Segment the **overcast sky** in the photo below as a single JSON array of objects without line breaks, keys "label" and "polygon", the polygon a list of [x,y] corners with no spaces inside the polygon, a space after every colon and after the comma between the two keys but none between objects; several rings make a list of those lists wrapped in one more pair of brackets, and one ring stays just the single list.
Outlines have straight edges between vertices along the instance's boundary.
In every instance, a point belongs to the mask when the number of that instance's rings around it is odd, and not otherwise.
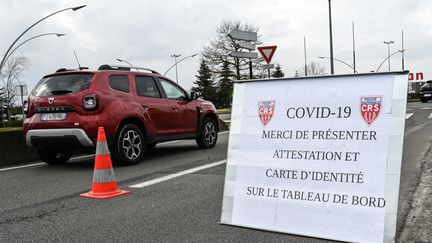
[{"label": "overcast sky", "polygon": [[[19,48],[16,54],[30,58],[30,65],[21,79],[32,89],[40,78],[62,67],[73,68],[77,67],[73,52],[77,53],[82,66],[88,66],[94,69],[103,64],[119,64],[114,58],[124,59],[138,66],[149,67],[163,73],[175,62],[170,54],[180,54],[184,57],[196,53],[202,53],[203,47],[216,37],[215,29],[224,19],[238,20],[260,27],[259,33],[265,45],[278,45],[272,62],[280,63],[286,77],[292,77],[297,69],[304,65],[303,46],[303,37],[306,36],[308,61],[321,62],[330,73],[329,60],[318,59],[317,56],[329,56],[328,0],[248,0],[199,0],[163,1],[138,0],[70,1],[48,0],[0,0],[0,20],[2,24],[2,32],[0,42],[0,52],[2,56],[14,39],[29,26],[41,18],[51,13],[64,8],[87,4],[88,6],[76,12],[70,11],[63,12],[47,19],[32,28],[21,40],[40,34],[51,32],[66,33],[65,37],[45,36],[31,41]],[[387,56],[387,46],[382,42],[392,40],[391,53],[401,49],[401,31],[404,30],[405,68],[413,72],[423,72],[426,80],[432,78],[432,0],[332,0],[332,10],[334,57],[352,64],[352,21],[355,25],[356,61],[358,72],[369,72],[376,69]],[[196,79],[200,56],[184,60],[178,65],[179,83],[188,90]],[[391,70],[401,70],[401,55],[398,53],[391,58]],[[335,61],[335,74],[352,73],[351,68]],[[175,70],[171,69],[167,76],[175,80]],[[385,63],[379,71],[387,71],[389,66]]]}]

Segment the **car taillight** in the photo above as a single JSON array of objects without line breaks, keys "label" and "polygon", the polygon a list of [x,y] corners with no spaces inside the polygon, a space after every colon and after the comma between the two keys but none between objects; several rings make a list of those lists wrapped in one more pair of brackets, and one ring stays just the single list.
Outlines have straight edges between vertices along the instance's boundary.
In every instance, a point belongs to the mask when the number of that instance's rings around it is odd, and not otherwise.
[{"label": "car taillight", "polygon": [[83,98],[83,108],[86,110],[92,110],[96,108],[97,106],[97,96],[94,94],[88,94],[90,95],[85,95]]}]

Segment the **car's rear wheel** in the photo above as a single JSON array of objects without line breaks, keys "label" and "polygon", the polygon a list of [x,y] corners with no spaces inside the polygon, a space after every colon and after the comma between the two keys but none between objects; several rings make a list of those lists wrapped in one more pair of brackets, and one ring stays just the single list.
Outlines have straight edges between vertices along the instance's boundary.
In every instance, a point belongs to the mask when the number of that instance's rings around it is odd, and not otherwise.
[{"label": "car's rear wheel", "polygon": [[143,158],[144,150],[144,137],[139,127],[133,124],[127,124],[120,129],[115,139],[113,151],[114,161],[119,164],[124,165],[133,165],[138,163]]},{"label": "car's rear wheel", "polygon": [[426,103],[428,100],[429,99],[423,97],[421,98],[420,99],[422,103]]},{"label": "car's rear wheel", "polygon": [[208,117],[204,119],[204,120],[201,127],[200,132],[196,140],[197,143],[199,148],[209,148],[214,147],[217,141],[218,135],[218,127],[216,122],[215,119],[211,118],[212,117]]},{"label": "car's rear wheel", "polygon": [[58,165],[66,163],[69,160],[73,153],[72,151],[62,151],[55,149],[37,149],[38,154],[42,161],[43,161],[48,164],[53,165]]}]

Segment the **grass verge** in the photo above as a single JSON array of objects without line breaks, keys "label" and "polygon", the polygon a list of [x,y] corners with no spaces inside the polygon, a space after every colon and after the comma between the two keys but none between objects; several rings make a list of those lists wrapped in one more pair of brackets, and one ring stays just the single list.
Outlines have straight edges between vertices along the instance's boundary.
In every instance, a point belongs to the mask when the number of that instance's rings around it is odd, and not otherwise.
[{"label": "grass verge", "polygon": [[22,130],[22,127],[4,127],[6,128],[0,127],[0,132],[7,132],[14,131],[18,131]]}]

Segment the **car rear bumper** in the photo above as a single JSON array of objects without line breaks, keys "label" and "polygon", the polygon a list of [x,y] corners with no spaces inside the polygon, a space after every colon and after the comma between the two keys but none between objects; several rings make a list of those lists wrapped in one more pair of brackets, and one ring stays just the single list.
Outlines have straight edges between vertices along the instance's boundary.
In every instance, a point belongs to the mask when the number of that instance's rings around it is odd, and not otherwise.
[{"label": "car rear bumper", "polygon": [[26,142],[28,146],[35,147],[53,147],[57,146],[62,147],[66,146],[77,147],[93,147],[95,146],[92,140],[88,136],[83,129],[75,128],[68,128],[64,129],[35,129],[29,130],[26,134]]},{"label": "car rear bumper", "polygon": [[432,90],[427,90],[425,91],[421,91],[419,92],[420,96],[425,98],[432,99]]}]

